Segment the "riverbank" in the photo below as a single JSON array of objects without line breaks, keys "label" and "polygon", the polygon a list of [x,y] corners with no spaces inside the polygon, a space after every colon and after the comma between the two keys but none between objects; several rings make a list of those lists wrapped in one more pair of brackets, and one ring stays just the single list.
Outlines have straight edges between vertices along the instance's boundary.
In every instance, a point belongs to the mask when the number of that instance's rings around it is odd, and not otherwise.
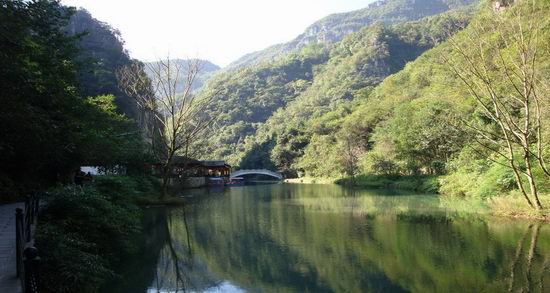
[{"label": "riverbank", "polygon": [[438,176],[390,176],[368,175],[361,175],[354,178],[326,178],[308,177],[292,178],[283,180],[286,183],[299,184],[336,184],[344,186],[352,186],[367,189],[384,189],[407,190],[424,193],[438,193],[439,184],[438,183]]},{"label": "riverbank", "polygon": [[540,211],[535,210],[529,206],[521,195],[514,193],[499,197],[493,197],[486,199],[490,208],[492,214],[496,216],[501,216],[511,218],[516,218],[536,220],[550,222],[550,194],[543,194],[539,195],[542,206],[546,208]]},{"label": "riverbank", "polygon": [[[424,194],[431,194],[438,195],[446,204],[448,208],[453,208],[452,205],[462,205],[457,209],[466,211],[469,209],[478,213],[490,214],[495,216],[511,218],[517,218],[544,221],[550,221],[550,193],[544,193],[540,195],[540,200],[545,209],[541,211],[535,210],[528,205],[525,200],[519,193],[514,191],[502,192],[500,196],[478,197],[470,197],[441,194],[439,181],[442,177],[425,175],[419,176],[394,176],[372,175],[361,175],[354,178],[341,178],[337,179],[308,177],[302,178],[286,179],[285,183],[320,184],[336,184],[344,186],[353,186],[360,189],[407,191]],[[487,208],[481,209],[477,208],[481,202]]]},{"label": "riverbank", "polygon": [[369,189],[384,189],[407,190],[423,193],[432,193],[437,194],[439,190],[439,177],[437,176],[424,175],[414,176],[395,176],[373,175],[360,175],[353,178],[343,178],[334,180],[334,183],[341,185],[351,185],[357,187]]},{"label": "riverbank", "polygon": [[299,178],[293,178],[285,179],[284,181],[285,183],[298,184],[335,184],[337,180],[333,179],[325,178],[305,177],[301,177]]}]

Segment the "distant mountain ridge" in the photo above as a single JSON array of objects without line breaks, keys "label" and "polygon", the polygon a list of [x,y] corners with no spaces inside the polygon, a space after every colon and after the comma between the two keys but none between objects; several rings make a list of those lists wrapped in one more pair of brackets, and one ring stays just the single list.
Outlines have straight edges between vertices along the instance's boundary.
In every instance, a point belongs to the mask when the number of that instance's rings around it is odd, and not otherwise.
[{"label": "distant mountain ridge", "polygon": [[[180,65],[182,69],[186,69],[189,62],[194,62],[198,60],[200,63],[200,69],[198,73],[192,86],[192,90],[196,91],[200,90],[210,77],[215,73],[221,69],[219,66],[207,60],[199,59],[171,59],[172,63]],[[149,70],[148,66],[145,66],[145,70],[150,79],[154,80],[155,78],[154,74]],[[183,83],[180,83],[177,88],[177,93],[181,93],[184,89],[183,88]],[[145,62],[145,65],[153,65],[158,62]],[[187,72],[182,72],[182,77],[185,78]]]},{"label": "distant mountain ridge", "polygon": [[271,46],[265,49],[247,54],[233,62],[225,69],[230,70],[236,69],[260,63],[260,62],[273,60],[282,55],[297,51],[312,43],[329,45],[340,41],[347,35],[351,33],[357,32],[366,26],[377,22],[381,22],[385,24],[391,24],[417,20],[429,16],[434,15],[478,2],[477,0],[380,0],[370,4],[365,8],[349,12],[333,14],[322,19],[309,26],[304,33],[300,35],[290,42]]}]

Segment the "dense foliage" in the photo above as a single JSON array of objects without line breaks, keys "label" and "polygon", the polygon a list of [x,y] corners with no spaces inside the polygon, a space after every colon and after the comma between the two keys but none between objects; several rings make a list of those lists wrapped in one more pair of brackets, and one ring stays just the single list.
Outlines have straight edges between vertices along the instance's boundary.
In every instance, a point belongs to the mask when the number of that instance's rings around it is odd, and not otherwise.
[{"label": "dense foliage", "polygon": [[[97,22],[84,12],[77,13],[77,17],[70,22],[74,9],[62,6],[56,1],[0,1],[0,100],[2,104],[0,111],[0,153],[0,195],[2,199],[13,198],[22,193],[47,187],[56,182],[69,182],[76,167],[88,164],[104,165],[125,164],[143,158],[144,152],[141,146],[141,137],[135,123],[118,113],[123,112],[131,113],[131,108],[115,108],[116,98],[110,94],[118,94],[112,69],[119,64],[112,60],[119,59],[124,63],[127,57],[115,32],[108,26]],[[69,22],[77,33],[89,28],[94,28],[86,36],[67,34]],[[97,57],[95,66],[85,67],[84,61],[91,60],[93,56]],[[105,44],[97,45],[98,40],[103,40]]]},{"label": "dense foliage", "polygon": [[[446,42],[423,55],[414,62],[407,65],[404,70],[388,78],[369,94],[361,104],[343,121],[343,125],[369,125],[369,138],[363,147],[361,172],[383,174],[390,172],[401,174],[427,173],[432,174],[448,174],[441,183],[441,193],[485,197],[516,189],[511,169],[506,166],[506,162],[498,159],[490,149],[481,148],[477,143],[478,139],[466,130],[464,120],[471,124],[483,122],[487,127],[491,127],[467,91],[466,87],[452,71],[445,61],[447,57],[458,55],[452,43],[467,48],[471,46],[471,40],[466,37],[475,27],[470,27],[453,37],[452,42]],[[508,8],[509,11],[493,12],[486,3],[475,18],[475,22],[489,27],[493,24],[490,19],[495,18],[495,13],[510,23],[518,20],[512,16],[513,9],[524,9],[528,19],[533,17],[543,20],[541,33],[546,37],[550,31],[544,16],[550,8],[542,2],[532,11],[523,3]],[[547,72],[550,58],[545,50],[539,57],[541,72]],[[503,75],[498,80],[503,92],[510,91],[512,86]],[[544,178],[542,171],[538,170],[535,175],[541,180],[540,190],[548,190],[548,180]],[[480,38],[489,40],[493,40],[494,34],[491,28]],[[545,111],[542,119],[548,123],[550,116],[550,112]],[[493,46],[498,46],[498,42],[487,42],[488,50]],[[542,138],[547,142],[550,137],[545,133]],[[344,126],[339,132],[350,132]]]},{"label": "dense foliage", "polygon": [[[284,171],[295,173],[296,169],[290,167],[296,157],[301,155],[310,138],[311,134],[298,124],[310,118],[312,112],[324,113],[341,104],[343,100],[350,100],[356,91],[369,91],[363,87],[376,85],[387,76],[401,69],[404,65],[445,38],[447,34],[466,22],[472,1],[399,1],[377,2],[362,10],[330,16],[311,26],[307,32],[288,44],[278,45],[260,52],[250,54],[237,61],[207,83],[204,93],[217,95],[217,101],[207,114],[216,118],[217,124],[211,134],[200,143],[207,146],[203,157],[214,159],[226,158],[231,164],[245,167],[276,166]],[[465,9],[461,12],[415,24],[399,26],[392,25],[440,13],[452,9]],[[271,137],[274,131],[278,132],[277,138]],[[271,154],[273,148],[278,150]]]},{"label": "dense foliage", "polygon": [[[0,2],[0,99],[2,105],[0,109],[0,201],[15,199],[24,193],[44,190],[54,185],[72,183],[74,173],[80,166],[89,165],[108,167],[124,165],[130,173],[142,173],[147,155],[141,134],[135,121],[127,116],[136,117],[135,105],[118,90],[114,72],[120,66],[130,62],[119,34],[108,25],[95,20],[86,12],[63,6],[57,1],[41,0],[28,1],[9,0]],[[36,242],[41,258],[41,289],[45,292],[96,292],[105,281],[114,277],[115,266],[127,255],[137,251],[135,240],[140,231],[140,211],[131,203],[139,198],[158,192],[153,181],[142,178],[98,178],[95,185],[82,187],[70,185],[53,189],[42,199],[46,206],[41,212]]]},{"label": "dense foliage", "polygon": [[[323,131],[314,133],[302,156],[298,159],[295,166],[311,176],[326,177],[335,177],[355,175],[331,166],[343,166],[338,160],[345,155],[338,147],[352,136],[356,149],[356,173],[384,175],[389,176],[401,175],[444,174],[439,191],[445,194],[475,197],[487,197],[509,192],[517,188],[512,170],[506,166],[507,162],[498,158],[491,149],[482,148],[477,142],[479,137],[471,134],[466,125],[484,125],[489,128],[493,127],[468,92],[466,87],[452,71],[446,60],[451,56],[458,56],[455,45],[469,48],[473,41],[466,37],[476,27],[469,27],[452,38],[452,42],[446,42],[427,52],[399,72],[387,78],[376,88],[367,88],[355,95],[354,104],[348,112],[338,109],[325,114],[325,124],[333,127],[325,127]],[[528,20],[532,17],[542,20],[541,38],[548,38],[548,20],[543,17],[548,10],[547,4],[540,3],[533,12],[523,4],[510,7],[506,11],[495,12],[485,4],[475,18],[476,23],[490,28],[479,38],[489,40],[494,39],[491,20],[497,12],[499,17],[504,17],[504,21],[513,22],[518,20],[512,16],[513,9],[524,9]],[[535,176],[541,192],[548,191],[549,181],[539,168],[535,168]],[[539,60],[540,72],[548,72],[550,57],[545,50],[540,50]],[[504,75],[497,79],[503,92],[514,90]],[[546,104],[543,108],[542,122],[548,124],[550,116]],[[488,51],[497,46],[498,42],[485,42]],[[543,141],[549,141],[548,133],[542,133]],[[494,74],[505,74],[499,71]]]},{"label": "dense foliage", "polygon": [[132,62],[127,52],[124,48],[124,42],[119,31],[113,28],[108,24],[95,19],[87,10],[79,9],[71,17],[65,29],[68,34],[74,36],[79,36],[76,44],[78,49],[78,53],[75,59],[75,63],[77,70],[77,81],[78,93],[83,96],[93,96],[113,94],[116,98],[115,101],[118,111],[127,115],[133,118],[137,118],[137,106],[134,100],[126,95],[119,89],[115,75],[117,69]]},{"label": "dense foliage", "polygon": [[51,190],[43,198],[49,203],[42,212],[36,242],[40,250],[42,270],[41,279],[43,292],[97,292],[105,282],[116,277],[115,268],[130,255],[137,253],[140,249],[141,211],[131,203],[140,197],[158,192],[158,186],[142,178],[122,177],[98,177],[93,185],[83,187],[62,187]]},{"label": "dense foliage", "polygon": [[273,112],[282,107],[292,100],[310,84],[317,66],[327,60],[327,52],[318,46],[310,46],[300,54],[293,54],[276,62],[263,64],[259,66],[243,69],[236,72],[224,72],[213,77],[201,94],[210,95],[215,94],[216,98],[208,110],[208,115],[215,117],[215,129],[209,136],[207,140],[207,147],[205,154],[212,158],[226,158],[232,163],[238,161],[231,156],[239,156],[244,144],[244,138],[255,133],[257,126],[267,120]]},{"label": "dense foliage", "polygon": [[[517,186],[513,173],[492,149],[484,148],[477,143],[480,137],[468,129],[468,125],[476,125],[489,131],[497,126],[484,113],[464,83],[452,70],[449,59],[465,62],[456,48],[471,48],[478,40],[487,52],[493,52],[486,60],[511,67],[510,52],[501,61],[497,52],[509,52],[515,48],[509,32],[500,36],[494,28],[520,22],[527,28],[533,19],[539,20],[540,28],[538,39],[549,39],[547,2],[536,2],[533,10],[521,1],[515,4],[502,1],[500,8],[492,2],[482,2],[475,10],[474,25],[468,25],[472,19],[470,7],[411,22],[391,25],[373,24],[347,36],[332,46],[310,45],[297,53],[219,76],[209,85],[208,90],[229,89],[220,95],[217,109],[211,113],[219,117],[219,126],[206,142],[212,147],[206,156],[228,159],[230,163],[243,168],[272,168],[291,176],[306,176],[332,178],[353,177],[363,174],[358,183],[365,184],[365,178],[396,178],[400,176],[419,176],[413,188],[422,189],[428,177],[428,189],[449,194],[486,197],[515,190]],[[318,56],[313,66],[306,67],[307,78],[289,79],[291,71],[281,65],[306,56]],[[547,84],[550,57],[543,41],[537,51],[537,83]],[[504,72],[495,69],[490,74],[494,88],[501,94],[515,90]],[[546,192],[550,184],[540,168],[535,166],[533,171],[541,192]],[[543,126],[550,123],[548,105],[544,101],[541,106]],[[510,115],[522,119],[521,109],[510,105]],[[543,142],[550,140],[547,127],[543,127],[540,136]],[[548,144],[542,143],[542,152],[548,161]],[[516,160],[523,160],[521,153],[515,152]],[[433,176],[444,175],[438,184]],[[547,95],[546,89],[541,86],[540,94]],[[477,30],[476,38],[470,36]]]},{"label": "dense foliage", "polygon": [[295,159],[302,155],[313,134],[327,134],[339,127],[339,118],[350,113],[354,95],[365,95],[386,77],[402,68],[409,61],[413,60],[425,51],[445,39],[446,35],[467,22],[468,13],[461,11],[434,17],[418,22],[388,26],[379,24],[367,27],[360,32],[350,35],[330,50],[318,45],[310,45],[297,54],[293,54],[281,60],[216,76],[205,90],[218,92],[219,98],[210,115],[216,115],[219,128],[207,139],[211,149],[207,153],[210,158],[222,157],[242,167],[275,167],[290,174],[296,174]]},{"label": "dense foliage", "polygon": [[[407,62],[413,60],[445,38],[446,34],[450,33],[466,23],[469,14],[459,12],[441,15],[417,22],[391,26],[371,26],[358,33],[348,36],[332,50],[332,57],[315,78],[312,85],[290,104],[273,115],[259,133],[269,139],[275,139],[277,143],[270,155],[275,165],[279,168],[292,174],[292,170],[301,169],[316,172],[317,168],[306,161],[301,162],[302,166],[292,166],[308,144],[307,140],[301,143],[302,148],[297,149],[291,146],[293,138],[289,138],[290,144],[281,139],[296,130],[315,142],[310,146],[316,150],[311,154],[324,166],[319,168],[328,172],[340,172],[336,166],[342,165],[330,159],[344,152],[346,144],[337,144],[337,137],[342,142],[353,140],[354,148],[362,142],[368,144],[367,138],[368,132],[359,125],[348,123],[343,123],[342,118],[350,114],[355,105],[367,96],[377,84],[389,75],[403,68]],[[331,150],[318,144],[328,144],[340,148]],[[352,133],[343,133],[336,135],[340,128],[346,128]],[[294,154],[288,154],[288,150],[293,150]],[[326,152],[335,151],[332,156]],[[370,125],[363,125],[368,129]]]},{"label": "dense foliage", "polygon": [[78,104],[74,86],[74,64],[66,61],[73,58],[75,49],[71,38],[61,32],[71,12],[47,1],[24,2],[20,1],[1,1],[0,6],[0,64],[0,98],[2,105],[0,112],[0,124],[2,128],[0,135],[0,150],[3,154],[0,158],[0,188],[2,196],[16,188],[21,183],[30,184],[48,179],[53,181],[58,172],[67,168],[66,163],[76,156],[71,150],[75,148],[72,142],[76,132],[66,114],[74,105]]}]

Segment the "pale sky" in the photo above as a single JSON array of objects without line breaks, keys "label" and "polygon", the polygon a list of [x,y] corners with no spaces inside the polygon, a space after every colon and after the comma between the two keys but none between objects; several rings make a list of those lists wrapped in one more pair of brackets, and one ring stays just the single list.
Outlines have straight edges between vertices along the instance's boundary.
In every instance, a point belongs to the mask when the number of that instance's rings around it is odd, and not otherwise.
[{"label": "pale sky", "polygon": [[164,0],[144,1],[140,0],[61,0],[64,4],[87,9],[96,19],[108,23],[120,31],[131,56],[146,62],[164,57],[169,54],[171,58],[200,58],[207,59],[222,67],[245,54],[265,48],[271,45],[289,41],[304,31],[307,26],[329,14],[354,10],[366,7],[372,0]]}]

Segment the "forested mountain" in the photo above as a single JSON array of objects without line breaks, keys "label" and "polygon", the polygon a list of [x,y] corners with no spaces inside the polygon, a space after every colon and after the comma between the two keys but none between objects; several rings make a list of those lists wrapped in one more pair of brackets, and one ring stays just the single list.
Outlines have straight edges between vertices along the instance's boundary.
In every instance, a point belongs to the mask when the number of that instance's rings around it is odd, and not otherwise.
[{"label": "forested mountain", "polygon": [[328,53],[327,51],[313,47],[306,49],[300,54],[292,54],[281,60],[243,69],[232,73],[223,72],[212,78],[200,94],[209,95],[215,94],[216,98],[206,114],[215,117],[214,131],[204,140],[204,144],[208,147],[203,151],[206,158],[223,158],[229,160],[234,164],[237,162],[245,142],[245,138],[254,134],[258,126],[269,118],[273,112],[282,107],[292,100],[310,85],[317,66],[327,61]]},{"label": "forested mountain", "polygon": [[[484,102],[476,102],[475,95],[487,95],[478,88],[469,88],[464,81],[472,77],[458,74],[464,70],[484,70],[489,77],[487,85],[501,107],[510,107],[510,119],[514,121],[528,121],[523,108],[513,102],[505,101],[509,96],[517,102],[520,71],[510,71],[513,65],[534,75],[538,81],[530,90],[541,96],[529,103],[546,105],[529,111],[540,114],[538,122],[532,121],[526,132],[534,131],[532,127],[550,122],[550,115],[545,100],[548,94],[544,84],[550,84],[547,73],[550,68],[550,57],[544,40],[550,39],[550,28],[547,16],[550,10],[549,1],[491,1],[482,3],[480,10],[467,28],[407,65],[403,70],[387,78],[378,86],[363,97],[357,97],[358,105],[347,115],[338,121],[338,126],[325,133],[315,133],[297,166],[307,169],[306,173],[317,176],[338,176],[345,173],[345,169],[335,170],[326,169],[327,162],[343,164],[337,154],[346,140],[361,132],[366,139],[356,142],[356,155],[362,173],[387,174],[448,174],[441,182],[441,193],[477,197],[485,197],[507,192],[517,187],[510,164],[499,153],[506,140],[494,131],[497,123],[490,118],[492,114],[482,107]],[[532,181],[538,181],[540,190],[548,190],[550,183],[541,169],[535,169]],[[547,128],[530,138],[532,144],[550,139],[550,134]],[[520,65],[519,59],[528,58],[530,52],[536,52],[536,64]],[[526,48],[519,41],[522,37],[530,41]],[[519,147],[515,151],[514,156],[519,156]],[[337,116],[329,112],[325,117]],[[518,53],[518,48],[523,48],[524,53]]]},{"label": "forested mountain", "polygon": [[[465,10],[428,18],[422,21],[393,25],[378,24],[366,27],[359,32],[351,34],[329,49],[323,45],[310,44],[297,53],[292,53],[275,61],[267,62],[232,72],[223,72],[214,77],[205,89],[206,94],[216,93],[218,98],[209,115],[216,115],[218,123],[217,127],[206,143],[208,147],[205,155],[211,158],[223,158],[243,167],[276,166],[281,170],[290,170],[289,166],[291,157],[296,157],[307,144],[309,134],[305,134],[301,123],[312,118],[317,117],[345,101],[349,101],[356,91],[379,83],[387,76],[401,69],[407,62],[412,60],[466,23],[469,15]],[[279,139],[278,148],[273,144]]]},{"label": "forested mountain", "polygon": [[79,36],[77,43],[78,53],[76,60],[77,76],[79,88],[79,94],[90,97],[101,95],[112,94],[116,96],[115,102],[119,112],[125,113],[131,117],[136,118],[137,110],[135,101],[122,92],[117,85],[116,70],[132,62],[127,52],[124,48],[124,42],[119,31],[115,29],[108,24],[95,19],[89,12],[83,9],[79,9],[71,17],[66,29],[69,34],[75,36]]},{"label": "forested mountain", "polygon": [[477,2],[477,0],[381,0],[369,4],[368,7],[355,11],[330,15],[318,21],[307,28],[304,33],[287,43],[274,45],[266,49],[248,54],[237,60],[228,66],[229,70],[256,64],[261,62],[275,59],[289,53],[298,51],[311,44],[316,44],[329,45],[340,41],[348,34],[359,31],[365,26],[379,22],[386,24],[390,24],[416,20],[450,10],[455,9]]},{"label": "forested mountain", "polygon": [[[550,113],[547,102],[550,64],[550,57],[544,41],[550,38],[550,24],[545,17],[550,10],[548,2],[519,1],[514,3],[496,1],[482,3],[478,12],[467,27],[406,65],[403,69],[385,78],[378,86],[362,77],[356,82],[349,81],[353,74],[339,75],[335,69],[326,72],[334,78],[316,78],[311,86],[285,108],[278,111],[258,131],[246,150],[246,156],[240,161],[243,166],[269,164],[291,175],[336,178],[358,174],[374,174],[384,176],[431,174],[446,176],[430,187],[432,191],[471,197],[487,197],[515,190],[522,181],[527,186],[527,178],[538,184],[530,188],[532,194],[550,190],[550,182],[544,173],[544,162],[537,163],[537,154],[548,156],[549,129],[541,126],[550,124]],[[518,129],[520,125],[528,125],[520,132],[528,135],[526,139],[509,140],[505,137],[518,134],[506,126],[499,130],[499,123],[509,123]],[[393,32],[402,37],[410,35],[405,28],[415,27],[413,23],[393,26]],[[520,183],[514,178],[513,164],[518,164],[523,173]],[[494,113],[506,116],[507,122],[500,122]],[[433,24],[440,23],[437,18],[445,19],[443,15],[431,19]],[[529,82],[530,76],[536,76],[536,82]],[[347,94],[351,96],[348,103],[343,97]],[[536,58],[536,62],[521,62]],[[429,20],[415,24],[428,24]],[[525,172],[531,168],[532,176]],[[520,102],[528,97],[530,102]],[[498,131],[506,131],[505,136]]]},{"label": "forested mountain", "polygon": [[[247,147],[243,163],[244,166],[257,164],[253,158],[260,156],[253,151],[257,146],[268,142],[273,147],[269,152],[271,162],[280,170],[296,176],[295,159],[302,156],[304,148],[315,134],[328,134],[341,127],[339,118],[347,115],[352,108],[369,94],[373,88],[391,74],[403,68],[407,62],[414,60],[424,52],[441,42],[450,35],[466,25],[470,16],[467,12],[458,11],[427,18],[420,21],[389,26],[379,25],[371,26],[347,37],[332,50],[330,60],[320,69],[311,86],[304,91],[293,101],[284,108],[279,109],[257,132],[256,144]],[[365,138],[366,133],[358,132],[354,143],[358,143]]]},{"label": "forested mountain", "polygon": [[[538,191],[550,190],[543,157],[548,155],[549,129],[539,126],[550,122],[550,112],[544,98],[548,93],[550,58],[544,40],[550,39],[550,24],[546,16],[550,10],[547,1],[484,1],[479,4],[415,21],[392,24],[377,23],[350,34],[330,47],[313,43],[273,61],[263,61],[256,65],[219,74],[208,85],[204,93],[218,93],[218,99],[208,114],[218,117],[218,125],[204,142],[207,146],[205,157],[227,159],[231,163],[242,168],[272,168],[283,172],[288,176],[304,176],[334,178],[367,174],[382,176],[425,175],[444,175],[443,179],[429,183],[429,190],[474,197],[484,197],[519,189],[535,198]],[[536,57],[537,62],[524,61]]]},{"label": "forested mountain", "polygon": [[[177,66],[182,69],[181,76],[187,76],[187,71],[188,65],[191,61],[191,63],[198,62],[199,66],[199,70],[192,85],[191,89],[195,91],[200,90],[203,86],[220,68],[220,67],[207,60],[187,59],[172,59],[171,62],[173,62],[174,66]],[[145,68],[145,70],[150,79],[154,81],[156,78],[155,73],[151,71],[151,67],[154,68],[160,68],[154,64],[157,62],[147,62]],[[182,92],[184,88],[184,84],[179,84],[176,89],[178,93]]]}]

